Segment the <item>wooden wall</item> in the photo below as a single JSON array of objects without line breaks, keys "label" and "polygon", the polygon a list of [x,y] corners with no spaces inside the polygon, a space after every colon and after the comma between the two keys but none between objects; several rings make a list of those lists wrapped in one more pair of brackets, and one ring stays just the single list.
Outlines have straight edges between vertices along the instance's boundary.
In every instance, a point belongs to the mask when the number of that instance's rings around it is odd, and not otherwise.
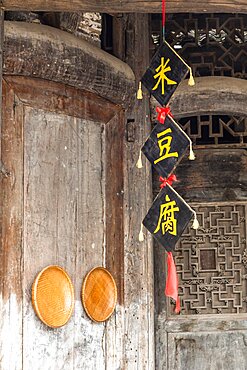
[{"label": "wooden wall", "polygon": [[[124,63],[60,31],[38,25],[7,23],[6,27],[4,69],[4,114],[1,134],[2,154],[1,159],[6,169],[6,176],[1,176],[1,265],[0,272],[1,292],[0,357],[2,370],[25,369],[124,369],[153,369],[154,363],[152,238],[146,234],[144,244],[137,241],[142,219],[151,201],[151,173],[148,165],[140,173],[135,166],[141,144],[150,127],[142,125],[147,118],[149,108],[147,96],[143,104],[137,101],[134,111],[129,110],[128,119],[135,120],[137,141],[128,141],[128,133],[125,129],[125,110],[135,95],[135,82],[132,70]],[[31,285],[37,273],[48,264],[58,264],[65,268],[71,277],[75,288],[75,311],[68,325],[60,329],[50,329],[39,321],[31,307]],[[81,284],[86,272],[98,265],[106,266],[114,276],[118,287],[118,302],[114,314],[105,324],[94,323],[86,316],[80,301]],[[139,35],[148,18],[144,15],[143,19],[133,18],[130,24],[132,45],[128,52],[130,65],[135,68],[131,54],[138,45],[138,51],[143,51],[136,38],[135,26]]]}]

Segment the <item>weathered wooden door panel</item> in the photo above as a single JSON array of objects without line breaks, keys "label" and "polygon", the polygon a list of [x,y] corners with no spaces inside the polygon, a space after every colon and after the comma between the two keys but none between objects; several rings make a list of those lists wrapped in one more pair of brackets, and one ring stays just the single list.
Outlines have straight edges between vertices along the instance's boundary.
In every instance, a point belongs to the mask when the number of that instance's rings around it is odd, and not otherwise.
[{"label": "weathered wooden door panel", "polygon": [[[80,299],[80,294],[82,279],[90,268],[104,264],[104,191],[103,180],[104,176],[102,138],[102,129],[100,124],[71,117],[47,112],[26,107],[24,111],[25,116],[23,140],[24,144],[24,197],[23,258],[24,268],[23,281],[25,292],[24,296],[23,359],[23,368],[35,368],[39,362],[39,368],[61,369],[93,367],[100,368],[104,360],[103,349],[101,345],[104,335],[104,324],[97,326],[85,318]],[[73,317],[65,328],[54,330],[46,329],[35,316],[30,300],[31,283],[38,271],[48,264],[57,264],[64,267],[72,278],[74,284],[76,297],[75,311]],[[97,356],[87,353],[81,356],[83,351],[90,352],[87,344],[94,340],[94,346]],[[75,365],[74,361],[79,358],[80,362]],[[80,345],[83,338],[84,346]]]},{"label": "weathered wooden door panel", "polygon": [[[110,121],[106,136],[105,123],[89,119],[94,116],[83,109],[83,103],[74,117],[63,112],[63,106],[57,106],[58,99],[53,91],[53,103],[50,107],[46,104],[52,89],[50,83],[43,110],[41,101],[36,95],[35,100],[19,98],[22,84],[18,84],[18,96],[14,93],[15,85],[4,82],[4,112],[2,134],[2,160],[7,172],[1,179],[2,224],[1,259],[1,322],[0,327],[1,349],[1,370],[58,369],[64,370],[79,369],[104,369],[112,364],[117,367],[121,366],[122,353],[117,353],[115,346],[119,341],[118,334],[113,328],[116,322],[121,331],[121,318],[122,310],[118,307],[118,320],[114,315],[108,323],[97,324],[88,319],[81,305],[81,287],[84,276],[93,267],[108,264],[110,269],[116,274],[121,260],[114,253],[122,255],[121,246],[122,238],[121,187],[123,182],[122,165],[115,172],[115,158],[107,167],[106,140],[110,140],[110,127],[117,124],[121,133],[121,122],[117,119]],[[49,329],[36,317],[31,304],[31,288],[34,278],[41,269],[50,264],[57,264],[63,267],[71,277],[75,290],[75,310],[67,325],[59,329]],[[106,232],[111,232],[119,238],[118,249],[114,251],[110,246],[111,257],[107,257]],[[118,224],[106,220],[106,210],[114,209],[114,204],[119,204]],[[110,199],[106,199],[106,179],[109,175],[109,167],[111,167],[111,188],[113,192]],[[121,156],[121,143],[117,157]],[[118,133],[114,138],[117,146]],[[111,332],[111,345],[108,339]],[[25,87],[23,97],[27,96]],[[123,280],[121,275],[117,282]],[[80,119],[80,108],[83,114]]]},{"label": "weathered wooden door panel", "polygon": [[168,333],[168,345],[169,359],[168,368],[171,369],[206,370],[246,370],[247,366],[247,358],[246,354],[247,340],[247,335],[246,330],[240,331],[232,331],[230,330],[226,332],[206,332],[208,331],[197,333]]}]

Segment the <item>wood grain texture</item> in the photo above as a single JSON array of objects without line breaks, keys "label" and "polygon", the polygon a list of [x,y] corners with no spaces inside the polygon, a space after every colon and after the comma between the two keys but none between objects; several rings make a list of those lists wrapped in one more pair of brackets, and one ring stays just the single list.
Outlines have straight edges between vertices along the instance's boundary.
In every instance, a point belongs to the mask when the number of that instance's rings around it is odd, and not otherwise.
[{"label": "wood grain texture", "polygon": [[[25,145],[24,152],[25,173],[24,178],[24,195],[25,217],[23,236],[24,240],[24,260],[25,272],[24,281],[25,293],[23,305],[25,312],[23,319],[23,345],[24,361],[23,368],[77,369],[94,368],[104,369],[104,349],[101,344],[104,339],[104,325],[95,326],[87,317],[82,307],[80,294],[81,290],[82,278],[91,268],[104,263],[105,248],[104,237],[104,187],[102,181],[102,163],[103,157],[102,134],[102,128],[100,124],[59,114],[46,112],[40,109],[25,107],[25,114],[26,122],[24,136]],[[49,264],[57,264],[64,267],[71,277],[75,288],[76,300],[74,314],[65,327],[54,331],[45,327],[36,317],[30,304],[30,290],[32,281],[39,270]]]},{"label": "wood grain texture", "polygon": [[[4,252],[9,259],[5,275],[13,276],[11,288],[16,294],[5,302],[2,309],[6,318],[0,334],[3,345],[1,354],[3,370],[38,368],[65,370],[78,369],[123,369],[125,365],[125,308],[118,304],[114,313],[106,324],[95,324],[90,321],[83,310],[80,296],[82,280],[88,271],[98,265],[109,265],[117,277],[120,286],[123,286],[123,204],[123,116],[118,105],[114,107],[110,102],[104,104],[108,112],[103,113],[104,99],[95,97],[95,93],[85,93],[80,90],[54,82],[15,76],[6,76],[8,91],[6,95],[10,100],[5,102],[5,114],[11,117],[5,124],[2,139],[6,136],[4,150],[6,158],[11,157],[15,167],[20,166],[19,159],[24,161],[20,170],[23,178],[12,184],[13,189],[21,183],[18,197],[6,198],[5,208],[11,206],[13,201],[16,207],[12,213],[19,212],[19,205],[24,206],[21,216],[21,226],[16,225],[15,231],[23,244],[21,249],[15,250],[16,257]],[[74,314],[66,326],[60,329],[52,330],[46,327],[38,320],[31,306],[31,285],[38,271],[49,264],[57,264],[65,268],[72,278],[76,293],[75,310]],[[9,322],[13,323],[18,340],[8,341],[4,340],[4,333],[11,331]],[[18,130],[13,132],[13,148],[6,133],[14,128],[9,124],[14,117],[18,120]],[[103,112],[98,122],[93,111],[98,103]],[[119,220],[114,224],[109,216],[106,227],[106,209]],[[9,299],[9,286],[3,279],[3,291]],[[118,115],[106,125],[107,118],[112,118],[112,114]],[[15,143],[20,141],[21,149],[17,149]],[[25,271],[24,275],[19,274],[19,267]],[[6,212],[7,218],[11,220],[9,214],[11,208]],[[132,333],[136,336],[136,331],[131,327]],[[25,55],[23,63],[28,63]],[[12,320],[13,314],[16,320]],[[6,229],[9,225],[7,220]],[[10,238],[9,243],[13,246]]]},{"label": "wood grain texture", "polygon": [[[154,0],[150,1],[145,0],[141,1],[137,0],[115,0],[111,1],[107,0],[94,1],[86,0],[73,0],[69,2],[66,0],[26,0],[24,4],[17,0],[2,0],[2,5],[5,10],[21,10],[44,11],[74,11],[89,12],[122,13],[126,12],[147,13],[161,13],[161,1]],[[190,12],[198,13],[205,12],[224,12],[243,13],[247,11],[247,5],[245,0],[236,0],[232,1],[228,0],[211,0],[206,3],[201,0],[197,2],[185,2],[182,0],[167,0],[167,13]]]},{"label": "wood grain texture", "polygon": [[[173,114],[176,118],[190,116],[194,114],[222,114],[223,111],[226,114],[232,114],[233,110],[235,115],[247,115],[246,107],[247,95],[247,81],[240,78],[211,76],[209,77],[203,77],[194,79],[196,83],[194,87],[188,86],[188,80],[183,81],[179,86],[172,97],[169,104]],[[152,98],[152,105],[158,104]]]},{"label": "wood grain texture", "polygon": [[18,369],[19,365],[22,361],[22,301],[23,293],[22,289],[23,267],[23,249],[22,245],[23,221],[23,142],[22,119],[23,113],[22,106],[18,105],[12,89],[3,81],[3,106],[8,106],[9,109],[4,110],[2,123],[1,140],[1,161],[9,175],[4,176],[1,173],[1,239],[0,258],[1,262],[0,267],[0,310],[1,314],[0,333],[0,350],[1,366],[2,370]]},{"label": "wood grain texture", "polygon": [[169,369],[184,369],[185,364],[187,369],[195,369],[199,370],[212,369],[244,370],[247,368],[246,345],[247,337],[246,330],[235,332],[237,331],[222,332],[208,332],[193,334],[195,333],[172,333],[168,335]]},{"label": "wood grain texture", "polygon": [[116,282],[118,289],[118,301],[120,304],[124,304],[124,244],[123,207],[124,185],[123,160],[123,149],[124,127],[124,117],[122,113],[120,113],[113,118],[106,126],[105,131],[106,165],[106,200],[106,245],[106,266],[111,272],[116,280]]},{"label": "wood grain texture", "polygon": [[46,80],[63,83],[67,85],[75,87],[80,90],[85,90],[100,96],[113,103],[124,107],[128,106],[130,101],[134,94],[135,81],[133,73],[129,66],[98,48],[81,39],[76,38],[75,36],[63,31],[47,26],[22,22],[5,22],[4,63],[3,73],[10,75],[20,75],[30,77],[30,76]]},{"label": "wood grain texture", "polygon": [[117,291],[116,284],[114,279],[108,270],[100,266],[95,268],[88,273],[85,278],[83,282],[82,289],[82,301],[84,308],[88,315],[91,319],[97,322],[103,322],[107,320],[112,314],[115,308],[117,300]]},{"label": "wood grain texture", "polygon": [[[231,202],[238,201],[245,201],[247,197],[247,155],[245,149],[213,149],[201,149],[195,150],[196,161],[189,161],[185,156],[180,163],[175,172],[179,182],[173,185],[177,192],[187,201],[196,203],[199,202],[218,202],[227,201]],[[154,191],[156,195],[160,190],[160,182],[157,174],[154,177]]]},{"label": "wood grain texture", "polygon": [[[71,369],[71,363],[75,363],[75,369],[84,369],[89,363],[92,368],[96,367],[100,369],[104,367],[104,359],[102,350],[103,330],[102,326],[96,328],[85,318],[79,299],[76,308],[77,322],[70,323],[66,330],[55,332],[45,328],[34,315],[30,303],[30,284],[38,269],[52,261],[62,264],[70,271],[77,280],[77,290],[81,285],[82,275],[86,273],[87,268],[95,263],[102,264],[104,254],[102,212],[102,202],[101,189],[96,198],[94,191],[102,188],[101,181],[102,169],[98,164],[102,148],[99,144],[102,130],[100,124],[88,123],[88,136],[85,126],[84,144],[74,130],[80,126],[82,122],[69,117],[60,118],[55,115],[26,108],[25,155],[25,203],[24,251],[18,248],[18,257],[8,252],[9,265],[8,277],[11,281],[11,291],[18,293],[18,285],[23,280],[18,274],[18,267],[22,259],[19,255],[19,251],[25,257],[24,298],[25,316],[21,318],[21,312],[15,312],[16,307],[19,311],[21,306],[14,305],[13,299],[6,302],[10,309],[4,311],[3,316],[7,315],[9,319],[4,320],[1,333],[4,355],[1,364],[2,369],[20,368],[22,353],[21,325],[22,319],[24,324],[23,342],[24,368],[32,368],[36,366],[43,368],[52,368]],[[77,168],[81,168],[82,160],[86,172],[87,162],[93,166],[91,176],[85,173],[83,178],[88,182],[88,186],[80,188],[82,182],[79,178]],[[12,142],[13,146],[8,156],[14,151],[15,161],[15,167],[19,164],[18,158],[22,158],[22,153],[18,152],[13,140],[5,133],[6,143]],[[90,201],[89,191],[91,193],[93,208],[95,212],[91,214],[90,204],[77,205],[76,200],[78,193],[83,193],[86,202]],[[18,332],[13,337],[13,345],[3,337],[10,328],[6,327],[7,323],[11,323],[11,333]],[[92,233],[92,255],[88,250],[89,237],[88,232],[90,226],[97,230]],[[78,231],[79,239],[75,240],[76,228],[84,229],[84,246],[80,247],[83,238]],[[12,112],[11,107],[15,105],[15,111],[21,108],[16,105],[18,101],[16,97],[7,108],[6,112]],[[18,183],[18,176],[11,195],[16,208],[18,204],[14,192]],[[6,214],[7,218],[12,222],[14,230],[18,234],[19,229],[13,219]],[[97,141],[97,150],[94,155],[89,153],[89,148],[94,146]],[[3,279],[4,289],[7,296],[9,287],[6,279]],[[6,123],[12,131],[14,126],[9,118]],[[10,199],[6,199],[8,206],[14,217]],[[21,204],[23,197],[18,192],[18,200]],[[9,99],[14,97],[10,90],[7,95]],[[82,338],[86,338],[83,347],[80,345]],[[9,237],[8,244],[12,244],[14,239]],[[77,151],[80,147],[83,151],[77,156]],[[23,122],[20,115],[18,121],[19,125]],[[9,152],[9,146],[4,147],[4,151]],[[85,225],[91,218],[92,224]],[[74,341],[74,327],[76,327],[76,332]],[[94,346],[89,345],[93,339]],[[20,289],[19,302],[22,293]],[[97,237],[100,233],[99,244]],[[77,225],[77,217],[80,221]],[[72,352],[73,344],[75,348]]]},{"label": "wood grain texture", "polygon": [[225,201],[229,202],[240,201],[245,201],[247,198],[247,154],[245,149],[207,149],[195,151],[196,155],[196,160],[193,164],[185,158],[176,169],[176,176],[182,181],[174,186],[174,187],[184,199],[190,202],[214,202]]},{"label": "wood grain texture", "polygon": [[72,315],[74,308],[74,289],[70,278],[64,269],[58,266],[51,265],[46,267],[38,274],[33,283],[32,288],[32,301],[33,307],[37,315],[42,322],[52,328],[57,328],[66,324]]},{"label": "wood grain texture", "polygon": [[20,76],[5,76],[6,82],[14,88],[16,94],[23,104],[30,105],[37,108],[41,108],[47,111],[52,112],[61,113],[80,118],[106,123],[108,122],[120,111],[121,107],[114,104],[92,93],[62,84],[51,81],[47,81],[36,78],[31,78]]},{"label": "wood grain texture", "polygon": [[207,315],[194,317],[190,317],[190,319],[188,322],[188,317],[182,317],[171,318],[166,321],[164,328],[170,333],[174,332],[175,333],[183,332],[185,333],[189,332],[193,333],[212,332],[218,331],[222,332],[247,330],[247,324],[245,314],[240,314],[236,315],[231,313],[230,317],[227,315],[215,316],[217,315]]},{"label": "wood grain texture", "polygon": [[[145,93],[142,101],[135,100],[135,104],[133,110],[128,113],[127,118],[134,120],[136,136],[132,142],[125,141],[124,150],[124,167],[125,171],[124,182],[124,208],[125,216],[124,220],[125,242],[125,252],[124,256],[125,276],[124,296],[125,300],[125,343],[126,369],[133,370],[146,369],[154,369],[154,329],[153,314],[154,310],[153,293],[153,261],[152,238],[145,230],[145,238],[144,242],[139,242],[138,237],[142,221],[148,210],[151,204],[152,195],[151,176],[151,169],[149,164],[145,160],[143,169],[137,169],[136,164],[141,146],[150,132],[149,107],[149,97]],[[148,16],[134,14],[127,17],[126,42],[126,60],[133,69],[136,75],[138,81],[149,63],[149,29]]]}]

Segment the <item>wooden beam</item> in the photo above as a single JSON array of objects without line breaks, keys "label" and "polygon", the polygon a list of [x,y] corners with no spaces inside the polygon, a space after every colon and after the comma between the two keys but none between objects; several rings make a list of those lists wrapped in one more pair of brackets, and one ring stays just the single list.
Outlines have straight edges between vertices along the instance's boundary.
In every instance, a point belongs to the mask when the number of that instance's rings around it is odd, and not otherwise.
[{"label": "wooden beam", "polygon": [[96,95],[86,91],[77,89],[73,87],[67,86],[61,83],[22,76],[6,76],[4,78],[8,85],[14,89],[16,95],[24,105],[31,105],[36,108],[67,115],[106,124],[121,110],[121,107],[115,105]]},{"label": "wooden beam", "polygon": [[[176,190],[187,202],[204,203],[206,204],[210,198],[210,202],[219,202],[228,201],[226,202],[246,201],[247,197],[247,178],[246,174],[247,162],[247,153],[246,149],[235,148],[215,149],[210,147],[209,149],[195,150],[196,156],[196,161],[193,163],[184,158],[176,169],[176,174],[179,179],[183,180],[176,185]],[[218,176],[214,176],[216,172]]]},{"label": "wooden beam", "polygon": [[6,75],[15,75],[39,78],[45,80],[62,83],[76,88],[80,90],[85,90],[100,96],[115,104],[127,108],[135,93],[135,77],[130,67],[121,61],[84,40],[76,38],[75,36],[63,31],[47,26],[36,24],[30,24],[23,22],[5,22],[4,61],[3,73]]},{"label": "wooden beam", "polygon": [[[7,325],[1,327],[1,337],[7,335],[6,333],[12,333],[9,343],[4,349],[3,342],[1,339],[0,359],[0,367],[5,369],[18,368],[22,361],[23,336],[22,327],[22,310],[23,288],[22,284],[23,280],[23,267],[22,238],[24,225],[23,224],[23,138],[22,134],[23,124],[23,107],[16,105],[14,92],[3,80],[3,105],[6,109],[2,112],[3,117],[1,131],[1,162],[7,171],[6,176],[1,176],[1,188],[0,205],[1,219],[0,226],[1,230],[0,245],[0,297],[1,301],[0,310],[1,317]],[[11,109],[15,105],[15,115]],[[15,353],[12,352],[13,347]]]},{"label": "wooden beam", "polygon": [[[124,164],[125,168],[124,185],[124,205],[125,217],[124,221],[125,233],[125,252],[124,256],[125,280],[125,328],[126,332],[125,343],[126,368],[133,370],[155,368],[154,357],[154,312],[153,289],[153,259],[152,236],[144,229],[145,238],[143,242],[137,241],[143,219],[152,203],[152,174],[150,165],[143,157],[144,167],[140,170],[136,166],[141,147],[149,134],[151,129],[150,121],[149,94],[144,93],[143,100],[136,100],[133,109],[127,112],[126,137],[124,148]],[[139,81],[149,62],[149,18],[147,14],[132,14],[127,16],[125,48],[126,52],[125,60],[130,65]]]},{"label": "wooden beam", "polygon": [[[2,83],[3,65],[3,53],[4,35],[4,11],[0,9],[0,112],[2,112]],[[2,113],[0,113],[0,131],[1,133],[2,121]],[[1,140],[0,142],[0,156],[1,154]],[[0,170],[1,172],[2,167],[2,163],[0,162],[1,167]]]},{"label": "wooden beam", "polygon": [[[141,1],[135,0],[73,0],[27,0],[23,1],[17,0],[2,0],[1,4],[4,10],[41,11],[57,11],[72,12],[74,11],[89,12],[120,13],[130,12],[143,13],[161,13],[161,1],[154,0],[150,1],[145,0]],[[167,0],[167,13],[174,13],[188,12],[192,13],[211,12],[247,13],[247,0],[210,0],[206,2],[202,0],[196,2],[192,1],[178,0]]]},{"label": "wooden beam", "polygon": [[106,225],[105,223],[106,235],[106,266],[113,275],[117,284],[118,292],[118,300],[119,304],[124,305],[124,238],[123,215],[124,173],[123,175],[123,149],[124,127],[124,117],[122,112],[119,112],[114,118],[107,123],[105,130],[106,154],[105,175],[106,179],[105,194],[106,200],[105,209]]},{"label": "wooden beam", "polygon": [[[243,115],[247,115],[246,109],[247,93],[247,81],[242,79],[217,76],[196,78],[196,85],[192,87],[188,86],[187,80],[182,82],[172,97],[169,104],[175,118],[190,116],[194,114],[226,114]],[[157,105],[157,103],[152,99],[153,105]]]}]

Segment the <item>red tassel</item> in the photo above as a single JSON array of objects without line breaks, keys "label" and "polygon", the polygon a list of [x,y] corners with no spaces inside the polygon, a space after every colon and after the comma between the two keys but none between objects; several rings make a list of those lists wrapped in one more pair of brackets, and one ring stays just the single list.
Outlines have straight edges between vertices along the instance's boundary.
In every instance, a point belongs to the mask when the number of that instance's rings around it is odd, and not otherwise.
[{"label": "red tassel", "polygon": [[173,298],[176,302],[175,312],[178,313],[180,312],[180,300],[178,294],[178,278],[176,268],[173,257],[172,252],[168,252],[167,255],[167,261],[168,271],[166,283],[165,294],[168,298],[169,297]]}]

